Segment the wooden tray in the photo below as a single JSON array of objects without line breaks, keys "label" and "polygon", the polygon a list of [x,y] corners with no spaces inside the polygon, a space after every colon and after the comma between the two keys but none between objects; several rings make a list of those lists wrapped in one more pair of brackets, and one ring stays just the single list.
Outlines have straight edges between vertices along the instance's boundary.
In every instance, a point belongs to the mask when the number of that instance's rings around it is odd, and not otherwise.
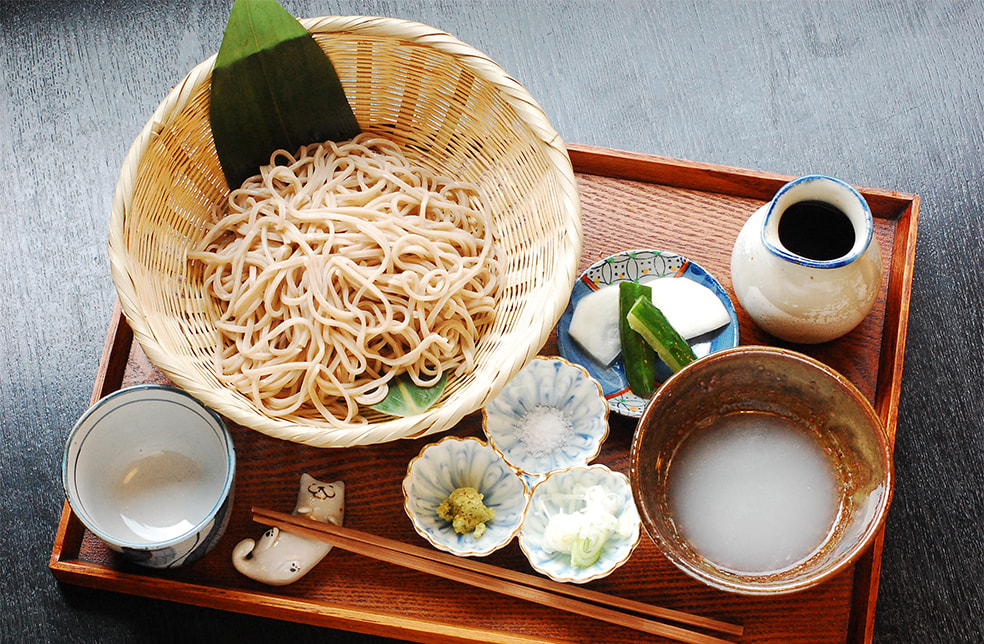
[{"label": "wooden tray", "polygon": [[[252,505],[288,511],[293,508],[300,473],[347,482],[346,525],[424,546],[403,512],[401,484],[408,461],[436,437],[365,447],[323,450],[273,439],[230,423],[237,450],[238,466],[234,511],[226,535],[207,557],[183,569],[157,572],[122,562],[83,527],[65,503],[49,566],[59,581],[257,615],[422,642],[619,642],[660,641],[631,630],[497,595],[336,550],[300,582],[281,588],[265,586],[240,575],[231,565],[231,550],[242,538],[257,538],[265,529],[250,519]],[[585,244],[581,268],[604,256],[630,247],[672,250],[693,259],[713,273],[730,292],[730,250],[743,221],[791,177],[574,145],[569,147],[582,195]],[[607,578],[588,585],[598,590],[744,625],[743,642],[863,642],[871,640],[882,547],[881,536],[853,567],[817,588],[780,598],[750,598],[721,592],[702,585],[674,568],[645,536],[629,562]],[[873,403],[894,440],[916,238],[919,197],[883,190],[861,189],[873,211],[887,279],[873,311],[848,337],[817,347],[797,347],[846,374]],[[125,385],[167,381],[140,350],[117,307],[92,395],[93,401]],[[612,414],[610,435],[597,461],[626,473],[634,421]],[[515,541],[487,559],[494,564],[532,573]],[[742,344],[775,344],[739,310]],[[471,414],[453,432],[460,435],[481,434],[480,414]],[[556,354],[556,342],[552,337],[541,353]]]}]

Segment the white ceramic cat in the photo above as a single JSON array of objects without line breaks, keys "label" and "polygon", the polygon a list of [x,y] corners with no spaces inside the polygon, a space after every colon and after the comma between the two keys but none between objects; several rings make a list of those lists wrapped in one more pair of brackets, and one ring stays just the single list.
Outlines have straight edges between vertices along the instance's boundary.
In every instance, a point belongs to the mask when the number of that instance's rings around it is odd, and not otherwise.
[{"label": "white ceramic cat", "polygon": [[[233,564],[239,572],[257,581],[270,585],[285,585],[295,582],[306,574],[323,559],[331,549],[331,545],[271,527],[258,541],[246,539],[237,544],[232,553]],[[325,483],[317,480],[305,473],[301,477],[296,507],[292,513],[316,520],[342,526],[344,511],[344,481]]]}]

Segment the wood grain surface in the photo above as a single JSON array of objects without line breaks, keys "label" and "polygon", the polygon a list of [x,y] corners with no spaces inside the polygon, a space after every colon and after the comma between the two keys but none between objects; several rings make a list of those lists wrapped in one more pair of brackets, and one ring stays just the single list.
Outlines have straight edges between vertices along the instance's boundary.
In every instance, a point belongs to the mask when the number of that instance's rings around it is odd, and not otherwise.
[{"label": "wood grain surface", "polygon": [[[237,452],[237,486],[229,530],[214,552],[196,564],[174,571],[150,573],[123,563],[65,512],[50,564],[57,578],[72,583],[248,613],[429,642],[499,642],[504,636],[552,642],[602,641],[631,643],[662,640],[593,620],[578,619],[549,608],[508,599],[343,553],[285,589],[266,589],[241,577],[231,566],[231,550],[242,538],[256,538],[258,529],[248,518],[252,507],[276,508],[291,496],[300,472],[346,483],[346,525],[414,546],[421,541],[403,518],[401,484],[408,462],[436,437],[368,447],[325,451],[275,440],[232,425]],[[789,179],[576,146],[572,150],[582,205],[585,242],[582,270],[596,259],[629,248],[660,248],[679,252],[721,278],[723,288],[732,292],[728,271],[732,241],[746,217],[763,203],[759,191],[773,192]],[[591,587],[611,594],[740,624],[745,630],[739,641],[813,644],[845,641],[862,642],[871,637],[870,617],[874,614],[881,547],[877,543],[854,565],[812,590],[781,598],[746,598],[710,589],[677,571],[645,537],[626,565]],[[802,350],[840,370],[875,403],[891,437],[895,435],[894,412],[887,403],[898,395],[897,354],[885,355],[883,337],[905,337],[905,318],[894,316],[890,292],[907,302],[912,262],[910,239],[895,244],[899,232],[918,219],[913,197],[883,197],[872,206],[886,279],[874,308],[863,324],[842,339]],[[113,319],[93,395],[94,400],[117,388],[150,382],[168,383],[127,334],[125,322]],[[610,414],[610,432],[596,461],[628,475],[629,450],[635,422]],[[529,570],[515,542],[487,560],[519,572]],[[738,309],[743,343],[773,343]],[[481,435],[480,413],[466,418],[452,430],[457,435]],[[541,350],[546,356],[558,353],[554,337]],[[699,185],[712,190],[724,185],[730,194],[680,187]],[[633,179],[598,176],[600,171]],[[223,595],[209,595],[209,590],[223,589]],[[453,625],[461,634],[443,633]]]},{"label": "wood grain surface", "polygon": [[[897,485],[885,538],[873,642],[984,642],[984,521],[984,403],[981,395],[984,316],[982,265],[984,178],[984,4],[955,0],[852,1],[598,0],[283,0],[295,16],[365,14],[413,19],[448,31],[493,57],[537,98],[563,138],[572,142],[789,175],[822,172],[859,185],[920,195],[922,203],[896,443]],[[155,3],[138,0],[1,0],[0,10],[0,238],[4,247],[0,283],[0,476],[4,521],[0,546],[1,642],[311,641],[382,642],[383,638],[56,583],[47,566],[61,509],[60,461],[66,433],[88,404],[115,298],[105,253],[109,212],[118,172],[129,145],[165,94],[191,67],[217,50],[231,1],[183,0]],[[817,616],[793,611],[788,619],[809,623]]]}]

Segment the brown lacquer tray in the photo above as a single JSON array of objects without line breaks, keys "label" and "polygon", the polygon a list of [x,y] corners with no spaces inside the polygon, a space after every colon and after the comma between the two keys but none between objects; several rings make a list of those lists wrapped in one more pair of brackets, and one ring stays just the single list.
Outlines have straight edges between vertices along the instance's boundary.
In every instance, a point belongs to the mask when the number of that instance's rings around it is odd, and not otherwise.
[{"label": "brown lacquer tray", "polygon": [[[368,447],[325,450],[284,442],[232,424],[238,463],[234,512],[227,532],[211,554],[185,568],[163,571],[144,569],[121,561],[80,524],[66,503],[57,532],[49,568],[63,582],[239,612],[421,642],[634,642],[660,640],[631,630],[488,592],[335,549],[308,575],[293,585],[278,588],[261,585],[239,574],[231,564],[231,550],[243,538],[257,538],[265,529],[251,520],[251,506],[291,511],[301,473],[346,482],[346,526],[425,546],[402,510],[401,484],[409,460],[436,436]],[[730,291],[730,251],[743,221],[791,177],[581,146],[569,146],[582,197],[585,244],[580,269],[619,250],[649,248],[678,252],[703,265]],[[592,589],[740,624],[745,628],[741,642],[870,642],[877,593],[882,543],[881,536],[854,566],[815,589],[776,598],[748,598],[711,589],[676,570],[645,536],[627,564],[606,578],[587,585]],[[873,311],[858,328],[840,340],[813,347],[796,347],[842,372],[871,400],[893,438],[895,434],[920,198],[887,190],[861,188],[873,211],[887,279]],[[93,392],[93,400],[125,386],[147,382],[166,382],[166,378],[147,360],[117,308]],[[612,414],[610,434],[597,461],[625,473],[635,421]],[[532,573],[516,541],[487,559],[492,564]],[[741,344],[776,344],[775,340],[755,327],[739,307]],[[481,434],[481,414],[470,414],[451,432],[462,435]],[[552,337],[540,353],[557,353]]]}]

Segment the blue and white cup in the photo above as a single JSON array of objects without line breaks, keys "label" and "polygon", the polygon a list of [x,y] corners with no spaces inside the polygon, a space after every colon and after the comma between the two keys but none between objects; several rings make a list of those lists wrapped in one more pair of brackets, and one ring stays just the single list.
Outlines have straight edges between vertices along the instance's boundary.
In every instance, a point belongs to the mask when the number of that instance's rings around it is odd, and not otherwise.
[{"label": "blue and white cup", "polygon": [[219,541],[227,526],[233,499],[235,471],[235,453],[232,439],[222,418],[181,389],[159,385],[140,385],[116,391],[97,402],[76,422],[67,440],[62,463],[63,488],[69,503],[81,522],[107,546],[137,564],[155,568],[177,567],[201,558]]}]

